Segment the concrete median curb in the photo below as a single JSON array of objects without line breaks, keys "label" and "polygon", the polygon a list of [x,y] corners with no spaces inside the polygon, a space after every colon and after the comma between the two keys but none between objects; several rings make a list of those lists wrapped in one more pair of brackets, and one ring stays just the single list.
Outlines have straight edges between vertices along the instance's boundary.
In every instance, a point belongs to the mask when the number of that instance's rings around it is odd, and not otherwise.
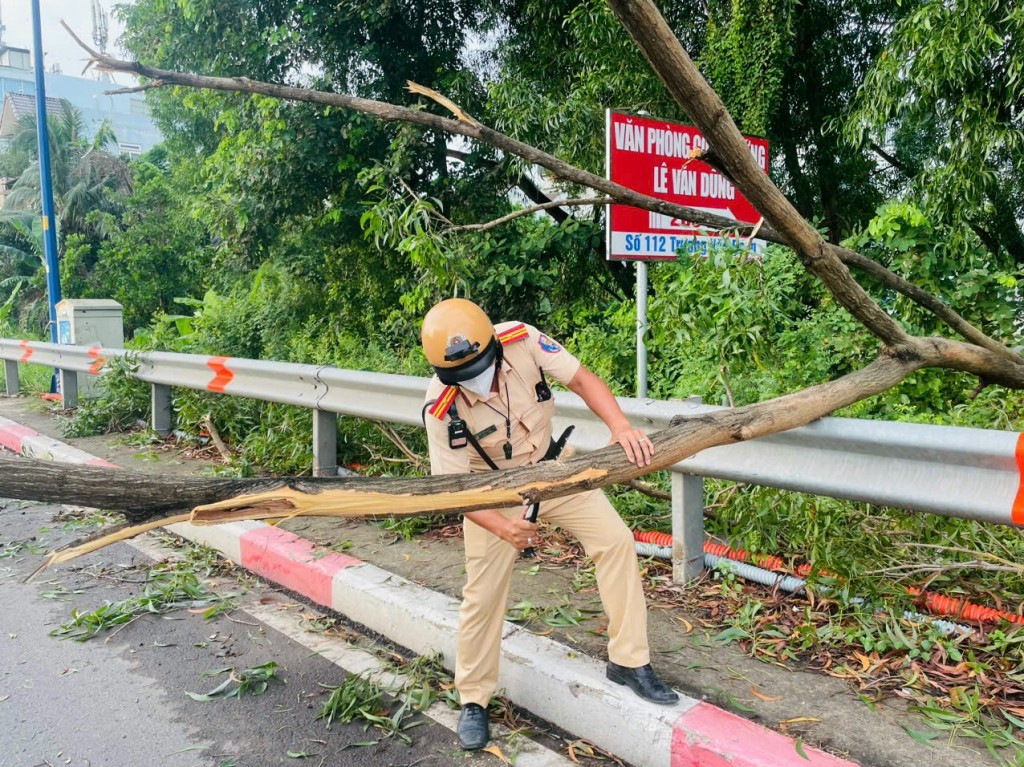
[{"label": "concrete median curb", "polygon": [[[820,751],[713,705],[683,695],[676,706],[662,707],[647,703],[604,678],[604,662],[579,654],[567,646],[506,622],[499,685],[514,703],[639,767],[857,767],[856,763]],[[449,669],[453,667],[459,602],[348,555],[321,550],[305,539],[263,522],[234,522],[215,525],[176,524],[168,527],[174,534],[211,547],[249,571],[339,613],[417,654],[440,653]],[[113,466],[108,462],[0,417],[0,444],[23,454],[73,463]]]},{"label": "concrete median curb", "polygon": [[33,458],[94,466],[115,467],[112,463],[100,458],[6,418],[0,416],[0,445],[14,452]]}]

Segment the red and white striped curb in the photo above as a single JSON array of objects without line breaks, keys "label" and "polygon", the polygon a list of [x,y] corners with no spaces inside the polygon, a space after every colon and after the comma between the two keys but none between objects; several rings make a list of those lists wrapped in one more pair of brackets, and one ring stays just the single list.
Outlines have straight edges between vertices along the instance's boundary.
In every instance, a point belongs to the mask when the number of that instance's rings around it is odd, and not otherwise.
[{"label": "red and white striped curb", "polygon": [[0,416],[0,445],[28,457],[94,466],[115,467],[112,463],[55,439],[44,435],[35,430]]},{"label": "red and white striped curb", "polygon": [[[788,737],[705,702],[684,696],[675,707],[651,705],[604,678],[604,662],[577,654],[572,648],[505,622],[499,685],[513,702],[633,764],[648,767],[858,767],[856,763],[795,742]],[[247,521],[198,526],[186,523],[167,526],[175,534],[213,548],[245,569],[337,612],[419,655],[440,653],[447,667],[454,667],[458,601],[343,553],[324,553],[307,540],[263,522]],[[74,463],[113,466],[108,462],[0,417],[0,444],[17,451]]]}]

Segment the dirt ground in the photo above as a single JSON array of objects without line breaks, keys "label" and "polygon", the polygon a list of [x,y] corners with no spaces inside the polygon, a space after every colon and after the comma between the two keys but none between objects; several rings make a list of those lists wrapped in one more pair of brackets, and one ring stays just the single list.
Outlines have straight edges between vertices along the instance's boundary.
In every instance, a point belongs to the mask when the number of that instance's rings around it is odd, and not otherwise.
[{"label": "dirt ground", "polygon": [[[777,666],[751,658],[735,645],[719,646],[712,640],[721,628],[703,627],[700,616],[680,607],[670,597],[700,586],[671,586],[668,565],[646,561],[645,579],[654,588],[649,596],[649,629],[654,666],[671,685],[693,697],[708,700],[740,715],[871,767],[955,767],[999,764],[983,747],[964,738],[933,739],[927,745],[912,738],[905,729],[927,729],[897,698],[868,705],[848,682],[815,672]],[[605,658],[604,618],[597,593],[577,559],[569,556],[571,543],[553,530],[547,538],[547,548],[536,560],[521,560],[513,577],[509,606],[536,617],[529,626],[596,658]],[[341,550],[432,589],[458,598],[464,575],[461,540],[456,524],[409,540],[375,522],[341,522],[332,519],[307,517],[288,520],[281,526],[327,548]],[[210,471],[211,462],[175,451],[132,446],[123,434],[66,441],[123,467],[149,473],[197,474]],[[0,415],[60,438],[58,418],[36,399],[0,397]],[[574,616],[583,613],[578,625],[560,618],[558,608]],[[585,584],[582,590],[573,589],[578,579]]]}]

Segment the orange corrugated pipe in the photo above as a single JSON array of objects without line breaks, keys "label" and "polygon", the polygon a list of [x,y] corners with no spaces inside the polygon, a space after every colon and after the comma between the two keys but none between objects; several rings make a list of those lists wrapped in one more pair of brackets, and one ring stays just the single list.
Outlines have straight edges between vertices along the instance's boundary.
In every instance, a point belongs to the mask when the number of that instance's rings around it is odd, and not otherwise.
[{"label": "orange corrugated pipe", "polygon": [[984,623],[994,623],[1002,619],[1018,624],[1024,625],[1024,617],[1007,611],[1000,610],[957,598],[952,598],[942,594],[927,592],[915,587],[905,587],[908,593],[918,598],[921,603],[930,611],[937,614],[957,617]]},{"label": "orange corrugated pipe", "polygon": [[[925,592],[915,587],[906,587],[907,593],[918,598],[919,603],[934,614],[957,617],[982,623],[995,623],[1002,619],[1018,624],[1024,625],[1024,617],[1011,612],[999,610],[968,601],[930,592]],[[769,555],[752,554],[742,549],[734,549],[726,545],[705,541],[703,545],[704,553],[745,562],[749,561],[768,569],[789,572],[788,568],[780,557]],[[650,531],[634,531],[634,538],[639,542],[671,547],[673,543],[672,534]],[[796,566],[795,573],[804,577],[811,571],[811,564],[806,563]]]},{"label": "orange corrugated pipe", "polygon": [[[782,559],[776,556],[768,555],[752,555],[742,549],[734,549],[728,546],[705,540],[703,547],[704,553],[725,557],[739,561],[749,561],[767,569],[787,571],[786,566]],[[634,538],[639,542],[672,547],[672,534],[652,531],[634,531]]]}]

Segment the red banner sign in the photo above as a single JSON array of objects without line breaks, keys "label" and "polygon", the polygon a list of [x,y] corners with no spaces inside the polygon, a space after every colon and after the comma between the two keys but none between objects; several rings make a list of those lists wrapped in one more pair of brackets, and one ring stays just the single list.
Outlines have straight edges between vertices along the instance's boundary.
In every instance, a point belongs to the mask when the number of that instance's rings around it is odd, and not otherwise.
[{"label": "red banner sign", "polygon": [[[729,181],[708,165],[690,157],[691,150],[707,148],[707,143],[696,127],[608,110],[607,116],[606,146],[607,150],[607,175],[610,180],[650,196],[734,219],[738,222],[756,224],[761,216]],[[679,252],[705,252],[710,245],[723,239],[718,233],[682,220],[624,205],[610,205],[607,232],[608,256],[609,260],[674,259]],[[769,144],[764,138],[746,137],[752,155],[767,174],[769,165]],[[761,251],[765,243],[756,240],[750,243],[750,250]]]}]

